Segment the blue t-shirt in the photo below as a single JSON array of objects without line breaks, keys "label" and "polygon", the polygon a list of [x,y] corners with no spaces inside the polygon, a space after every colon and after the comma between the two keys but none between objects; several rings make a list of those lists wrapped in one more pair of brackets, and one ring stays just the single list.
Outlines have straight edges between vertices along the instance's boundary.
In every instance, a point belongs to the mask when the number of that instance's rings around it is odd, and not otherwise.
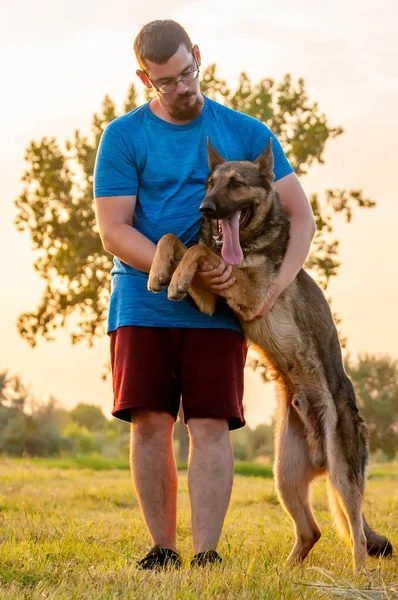
[{"label": "blue t-shirt", "polygon": [[[94,179],[94,197],[133,195],[137,196],[134,227],[156,244],[164,234],[174,233],[189,247],[198,241],[201,217],[199,207],[206,191],[206,181],[209,174],[206,141],[207,135],[218,152],[228,160],[255,160],[265,150],[272,136],[275,165],[275,181],[293,172],[278,141],[268,127],[256,119],[228,108],[206,97],[200,117],[185,125],[170,124],[154,115],[147,103],[111,122],[102,136],[96,160]],[[115,257],[112,272],[112,284],[107,333],[126,325],[152,326],[241,329],[237,319],[224,301],[217,302],[217,311],[212,317],[202,314],[188,297],[179,302],[167,300],[167,290],[155,294],[147,290],[148,275],[129,266]]]}]

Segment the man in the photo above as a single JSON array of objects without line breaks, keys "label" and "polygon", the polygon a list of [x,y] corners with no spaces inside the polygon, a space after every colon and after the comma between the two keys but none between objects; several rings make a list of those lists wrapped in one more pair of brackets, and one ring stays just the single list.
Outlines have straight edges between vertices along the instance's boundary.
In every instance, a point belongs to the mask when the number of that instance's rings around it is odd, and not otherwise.
[{"label": "man", "polygon": [[[108,125],[101,141],[95,168],[95,189],[97,220],[104,248],[114,256],[108,331],[110,335],[114,397],[113,416],[132,422],[131,467],[136,491],[154,546],[139,563],[142,569],[181,565],[176,549],[176,512],[177,474],[172,445],[172,434],[181,396],[190,439],[188,478],[191,507],[194,558],[191,566],[222,561],[216,550],[230,498],[233,479],[233,457],[228,430],[245,425],[242,407],[243,377],[246,349],[238,321],[222,300],[214,317],[202,315],[188,298],[178,304],[168,300],[166,290],[157,295],[147,292],[147,278],[159,239],[166,233],[175,233],[188,247],[197,242],[200,226],[199,206],[204,195],[208,173],[206,136],[227,160],[255,160],[264,150],[272,135],[275,160],[275,186],[291,219],[291,237],[285,260],[280,270],[276,292],[259,314],[270,310],[277,297],[291,282],[304,263],[315,229],[311,207],[276,138],[264,124],[212,101],[200,94],[199,73],[201,59],[198,46],[193,46],[185,30],[174,21],[153,21],[142,28],[135,41],[135,52],[140,67],[136,73],[146,87],[154,90],[156,98]],[[234,284],[230,266],[221,260],[218,268],[197,274],[214,293]]]}]

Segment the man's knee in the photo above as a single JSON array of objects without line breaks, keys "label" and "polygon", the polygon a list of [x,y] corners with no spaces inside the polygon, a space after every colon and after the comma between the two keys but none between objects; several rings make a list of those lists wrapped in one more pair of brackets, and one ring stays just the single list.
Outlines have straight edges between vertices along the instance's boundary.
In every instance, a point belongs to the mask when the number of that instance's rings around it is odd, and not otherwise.
[{"label": "man's knee", "polygon": [[168,440],[172,437],[174,422],[174,417],[170,414],[166,412],[159,412],[140,410],[133,411],[131,421],[131,431],[133,437],[145,440],[151,440],[164,441]]},{"label": "man's knee", "polygon": [[218,444],[229,440],[229,427],[227,419],[197,418],[192,418],[188,420],[187,425],[192,442],[197,445],[201,445]]}]

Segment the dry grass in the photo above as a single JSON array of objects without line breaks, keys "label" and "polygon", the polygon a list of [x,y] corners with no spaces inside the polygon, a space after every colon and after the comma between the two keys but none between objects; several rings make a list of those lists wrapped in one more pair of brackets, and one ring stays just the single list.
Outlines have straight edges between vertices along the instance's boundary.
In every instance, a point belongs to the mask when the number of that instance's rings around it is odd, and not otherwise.
[{"label": "dry grass", "polygon": [[[180,475],[179,494],[178,548],[184,559],[184,568],[179,572],[154,573],[136,571],[135,560],[146,552],[150,543],[133,494],[128,471],[97,471],[83,469],[61,470],[5,460],[0,463],[0,600],[29,598],[36,600],[45,598],[74,600],[97,599],[240,599],[357,598],[365,599],[398,598],[398,561],[396,557],[383,560],[369,559],[367,576],[352,574],[350,551],[336,535],[330,522],[324,481],[314,485],[314,506],[323,535],[303,567],[291,571],[284,566],[284,561],[292,545],[293,531],[291,523],[278,504],[272,480],[237,476],[219,550],[225,559],[221,566],[199,570],[189,570],[191,550],[187,478],[185,473]],[[383,465],[373,469],[377,476],[369,481],[365,509],[368,520],[376,530],[388,535],[394,546],[398,550],[398,465],[383,471]]]}]

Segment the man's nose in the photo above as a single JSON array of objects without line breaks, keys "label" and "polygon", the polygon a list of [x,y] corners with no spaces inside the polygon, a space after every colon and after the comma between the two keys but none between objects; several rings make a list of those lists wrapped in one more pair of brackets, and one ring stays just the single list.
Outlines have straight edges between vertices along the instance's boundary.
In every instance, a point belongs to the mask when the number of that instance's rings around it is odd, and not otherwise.
[{"label": "man's nose", "polygon": [[177,83],[176,86],[176,91],[180,93],[184,93],[188,90],[189,86],[186,83],[185,84],[181,78]]}]

